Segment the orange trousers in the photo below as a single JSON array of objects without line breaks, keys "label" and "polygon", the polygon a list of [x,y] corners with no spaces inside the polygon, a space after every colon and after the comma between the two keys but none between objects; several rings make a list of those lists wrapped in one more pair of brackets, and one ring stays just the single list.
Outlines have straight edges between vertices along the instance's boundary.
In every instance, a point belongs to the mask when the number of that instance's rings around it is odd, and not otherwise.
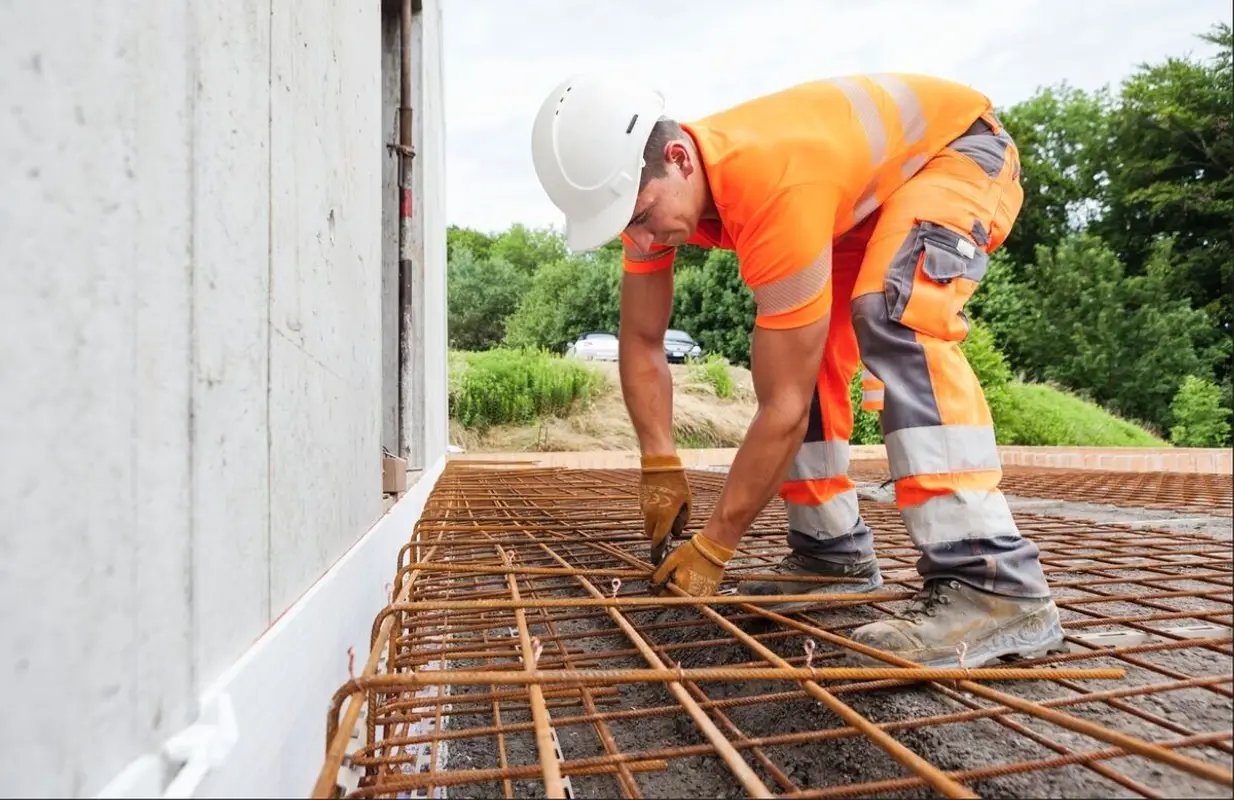
[{"label": "orange trousers", "polygon": [[986,116],[939,153],[871,215],[836,241],[833,250],[833,301],[831,322],[807,433],[779,493],[788,505],[791,547],[825,560],[848,561],[872,556],[872,538],[858,512],[855,485],[848,475],[848,442],[854,424],[849,385],[861,364],[863,407],[878,410],[898,507],[912,540],[922,554],[917,567],[924,578],[946,577],[962,580],[989,591],[1021,596],[1048,595],[1035,545],[1020,536],[999,486],[1002,474],[990,412],[981,387],[959,345],[968,336],[968,322],[962,311],[983,277],[990,255],[1003,243],[1021,208],[1020,164],[1015,145],[993,116]]}]

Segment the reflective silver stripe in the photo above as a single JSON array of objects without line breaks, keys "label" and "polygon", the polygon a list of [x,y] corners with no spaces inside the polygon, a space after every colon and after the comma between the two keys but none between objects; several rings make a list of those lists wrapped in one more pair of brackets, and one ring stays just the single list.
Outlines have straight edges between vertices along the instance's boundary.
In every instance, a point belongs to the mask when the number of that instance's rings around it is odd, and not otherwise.
[{"label": "reflective silver stripe", "polygon": [[851,77],[841,77],[832,79],[850,101],[866,135],[870,150],[872,164],[877,167],[881,165],[886,156],[887,148],[885,127],[878,110],[877,105],[863,84]]},{"label": "reflective silver stripe", "polygon": [[789,528],[800,533],[818,539],[832,539],[846,535],[851,532],[858,519],[858,501],[855,489],[850,489],[817,506],[785,502]]},{"label": "reflective silver stripe", "polygon": [[796,454],[785,479],[790,481],[809,480],[819,480],[843,475],[847,473],[849,462],[849,442],[840,440],[826,441],[803,442]]},{"label": "reflective silver stripe", "polygon": [[953,494],[934,497],[923,504],[902,508],[902,517],[913,542],[919,546],[998,536],[1018,536],[1019,532],[1005,498],[1000,491],[959,490]]},{"label": "reflective silver stripe", "polygon": [[906,181],[916,175],[924,165],[928,162],[929,158],[923,154],[918,154],[906,160],[901,169],[902,178]]},{"label": "reflective silver stripe", "polygon": [[809,265],[797,272],[752,289],[754,299],[759,315],[773,315],[789,311],[802,305],[816,296],[827,284],[831,277],[832,267],[832,246],[830,240],[818,256]]},{"label": "reflective silver stripe", "polygon": [[910,475],[935,474],[1000,469],[1001,463],[992,426],[941,425],[903,428],[885,435],[885,442],[891,476],[894,481]]},{"label": "reflective silver stripe", "polygon": [[863,402],[882,402],[884,399],[884,390],[871,390],[863,392]]},{"label": "reflective silver stripe", "polygon": [[859,198],[854,206],[853,217],[853,226],[864,220],[878,208],[879,202],[876,193],[871,192]]},{"label": "reflective silver stripe", "polygon": [[911,88],[900,78],[890,75],[881,74],[870,76],[870,80],[879,86],[893,98],[899,113],[905,144],[910,145],[919,141],[924,137],[926,130],[926,123],[919,100]]}]

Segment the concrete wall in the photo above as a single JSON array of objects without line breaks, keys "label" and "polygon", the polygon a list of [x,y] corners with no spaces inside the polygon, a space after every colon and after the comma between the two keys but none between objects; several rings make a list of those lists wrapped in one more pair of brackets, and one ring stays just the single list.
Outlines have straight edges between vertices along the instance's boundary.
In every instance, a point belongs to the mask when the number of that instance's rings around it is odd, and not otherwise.
[{"label": "concrete wall", "polygon": [[[0,2],[0,183],[6,194],[0,217],[5,287],[0,293],[0,452],[0,682],[6,714],[0,725],[0,785],[6,794],[91,796],[134,758],[193,721],[197,694],[240,656],[382,513],[383,356],[398,345],[383,334],[383,174],[391,159],[384,148],[381,1],[261,0],[226,4],[170,0],[77,0],[60,4]],[[440,55],[438,2],[424,2],[420,93],[417,201],[424,273],[423,330],[444,332],[444,214],[440,118]],[[414,433],[430,458],[445,450],[444,343],[418,359],[423,430]],[[303,699],[324,709],[327,697]]]}]

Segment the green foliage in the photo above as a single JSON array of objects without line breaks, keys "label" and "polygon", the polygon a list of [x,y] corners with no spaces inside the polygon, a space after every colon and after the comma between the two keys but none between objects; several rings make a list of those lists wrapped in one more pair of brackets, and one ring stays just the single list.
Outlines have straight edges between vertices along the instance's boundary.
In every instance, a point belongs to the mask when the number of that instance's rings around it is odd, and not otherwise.
[{"label": "green foliage", "polygon": [[559,353],[584,330],[617,331],[619,314],[620,263],[608,259],[573,256],[547,264],[539,269],[516,311],[508,322],[506,342],[511,346],[543,348]]},{"label": "green foliage", "polygon": [[1170,431],[1170,439],[1176,446],[1191,447],[1225,447],[1230,440],[1229,408],[1221,406],[1221,390],[1213,382],[1194,376],[1187,376],[1170,405],[1174,424]]},{"label": "green foliage", "polygon": [[485,261],[489,258],[493,240],[492,236],[467,228],[452,225],[447,227],[447,258],[452,259],[457,252],[464,249],[470,251],[475,258],[481,261]]},{"label": "green foliage", "polygon": [[1000,444],[1034,446],[1163,447],[1168,445],[1145,430],[1127,421],[1120,419],[1097,406],[1077,396],[1046,385],[1018,383],[1008,384],[1009,404],[998,423]]},{"label": "green foliage", "polygon": [[451,254],[448,261],[448,321],[449,343],[452,348],[468,350],[483,350],[498,345],[505,335],[507,318],[514,313],[531,280],[502,259],[480,259],[467,245],[462,245]]},{"label": "green foliage", "polygon": [[690,380],[710,385],[714,390],[717,396],[722,399],[732,398],[735,389],[735,385],[729,368],[730,364],[726,358],[716,353],[711,353],[701,359],[690,359],[688,373]]},{"label": "green foliage", "polygon": [[701,267],[684,270],[675,274],[674,293],[673,327],[687,331],[698,341],[706,352],[721,354],[731,363],[747,367],[750,363],[749,349],[755,314],[755,307],[752,294],[742,281],[736,257],[732,251],[712,250]]},{"label": "green foliage", "polygon": [[1108,132],[1108,115],[1114,103],[1107,91],[1088,93],[1063,83],[1040,91],[1033,97],[999,113],[999,117],[1016,143],[1021,159],[1024,202],[1018,219],[1004,245],[1012,261],[1023,264],[1032,262],[1037,245],[1053,246],[1078,227],[1095,211],[1092,200],[1097,194],[1103,178]]},{"label": "green foliage", "polygon": [[1033,289],[1025,294],[1018,323],[1003,329],[1021,358],[1019,366],[1035,379],[1075,388],[1120,415],[1146,421],[1163,430],[1168,420],[1170,401],[1187,375],[1211,376],[1213,362],[1223,354],[1205,343],[1212,337],[1208,317],[1190,308],[1186,298],[1171,298],[1163,278],[1170,268],[1169,241],[1159,242],[1146,274],[1128,277],[1120,261],[1101,240],[1089,233],[1069,237],[1052,250],[1041,248],[1033,272]]},{"label": "green foliage", "polygon": [[542,267],[565,259],[568,254],[563,237],[551,229],[531,229],[516,223],[493,240],[490,254],[492,258],[504,260],[525,276],[532,276]]},{"label": "green foliage", "polygon": [[606,381],[600,373],[578,361],[538,351],[499,348],[477,353],[451,353],[449,404],[451,417],[467,428],[481,430],[493,425],[529,423],[543,416],[564,416],[579,405],[586,405]]},{"label": "green foliage", "polygon": [[1173,237],[1175,259],[1166,281],[1172,296],[1188,298],[1195,308],[1204,310],[1229,330],[1234,322],[1234,301],[1229,287],[1234,284],[1234,242],[1230,239],[1234,211],[1234,89],[1231,65],[1231,27],[1220,23],[1202,38],[1219,47],[1216,57],[1209,62],[1172,58],[1159,65],[1145,66],[1123,85],[1121,105],[1111,117],[1112,157],[1109,166],[1108,215],[1095,227],[1123,260],[1132,275],[1146,271],[1156,238]]}]

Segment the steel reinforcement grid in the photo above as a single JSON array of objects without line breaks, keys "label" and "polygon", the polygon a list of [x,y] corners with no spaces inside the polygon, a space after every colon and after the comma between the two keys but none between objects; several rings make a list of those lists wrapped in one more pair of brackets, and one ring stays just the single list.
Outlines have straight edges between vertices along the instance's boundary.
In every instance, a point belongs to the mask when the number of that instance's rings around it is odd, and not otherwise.
[{"label": "steel reinforcement grid", "polygon": [[[648,548],[637,507],[637,471],[527,468],[519,465],[451,462],[435,487],[411,540],[391,567],[390,604],[374,619],[367,660],[357,655],[352,679],[338,689],[327,716],[324,765],[314,792],[317,797],[915,796],[1142,797],[1230,796],[1232,752],[1232,547],[1219,537],[1016,515],[1022,531],[1039,545],[1067,634],[1068,653],[980,669],[926,670],[883,653],[886,668],[852,667],[846,657],[857,646],[845,636],[856,626],[896,611],[920,586],[913,549],[893,504],[862,501],[862,512],[874,531],[886,586],[876,594],[840,596],[785,615],[766,609],[766,599],[737,597],[734,578],[766,572],[786,551],[784,506],[773,500],[742,543],[718,596],[705,600],[648,594]],[[722,486],[723,474],[691,471],[694,531],[706,520]]]}]

